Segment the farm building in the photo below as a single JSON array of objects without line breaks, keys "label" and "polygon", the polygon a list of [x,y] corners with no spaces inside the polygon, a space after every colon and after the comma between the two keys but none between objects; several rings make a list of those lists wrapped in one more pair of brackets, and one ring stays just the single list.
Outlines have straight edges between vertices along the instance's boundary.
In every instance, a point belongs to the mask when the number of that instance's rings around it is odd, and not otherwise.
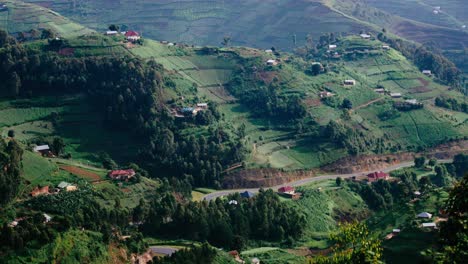
[{"label": "farm building", "polygon": [[118,180],[124,180],[126,181],[134,177],[136,173],[135,172],[133,169],[129,169],[125,170],[113,170],[108,173],[108,175],[111,179]]},{"label": "farm building", "polygon": [[334,96],[335,94],[332,93],[327,91],[323,91],[319,93],[320,98],[326,98]]},{"label": "farm building", "polygon": [[189,114],[194,115],[198,112],[197,111],[195,108],[191,107],[183,107],[181,110],[182,114],[187,115]]},{"label": "farm building", "polygon": [[253,258],[251,261],[252,264],[260,264],[260,260],[257,258]]},{"label": "farm building", "polygon": [[354,80],[353,80],[349,79],[351,80],[346,80],[344,81],[344,85],[347,85],[352,86],[356,85],[356,81]]},{"label": "farm building", "polygon": [[236,205],[239,203],[235,200],[231,200],[227,203],[230,205]]},{"label": "farm building", "polygon": [[243,191],[245,192],[240,193],[241,197],[244,198],[251,198],[255,196],[256,195],[252,192],[248,191]]},{"label": "farm building", "polygon": [[234,258],[234,260],[238,263],[245,263],[245,261],[243,261],[240,257],[240,255],[238,251],[237,250],[233,250],[233,251],[228,252],[229,255]]},{"label": "farm building", "polygon": [[390,93],[390,96],[393,98],[401,98],[402,96],[402,94],[400,93]]},{"label": "farm building", "polygon": [[127,31],[125,34],[126,39],[133,42],[139,40],[140,38],[140,36],[138,32],[134,31]]},{"label": "farm building", "polygon": [[108,31],[106,31],[106,35],[117,35],[118,33],[118,31],[114,31],[110,30]]},{"label": "farm building", "polygon": [[199,103],[198,102],[197,107],[203,109],[208,109],[208,104],[206,103]]},{"label": "farm building", "polygon": [[422,72],[424,75],[431,76],[432,74],[431,70],[423,70]]},{"label": "farm building", "polygon": [[30,194],[32,197],[36,197],[36,196],[49,194],[49,186],[45,186],[43,187],[37,187],[32,190]]},{"label": "farm building", "polygon": [[417,191],[416,190],[413,194],[416,196],[420,196],[421,194],[421,192]]},{"label": "farm building", "polygon": [[369,183],[370,182],[372,182],[377,181],[381,179],[383,180],[387,180],[389,178],[389,174],[386,173],[382,171],[378,172],[374,172],[367,175]]},{"label": "farm building", "polygon": [[330,45],[328,46],[329,50],[332,50],[337,48],[337,45],[331,44],[333,45]]},{"label": "farm building", "polygon": [[285,194],[291,194],[291,195],[295,193],[295,188],[291,186],[284,186],[278,189],[278,193]]},{"label": "farm building", "polygon": [[63,181],[59,183],[57,187],[60,189],[64,189],[69,186],[71,186],[71,184],[67,182]]},{"label": "farm building", "polygon": [[396,233],[395,234],[402,232],[401,231],[400,229],[394,229],[393,228],[392,233]]},{"label": "farm building", "polygon": [[37,146],[33,148],[34,152],[40,152],[42,154],[47,153],[50,149],[51,148],[47,145],[41,145]]},{"label": "farm building", "polygon": [[77,186],[73,185],[70,185],[68,186],[64,189],[68,192],[72,191],[76,191],[77,190]]},{"label": "farm building", "polygon": [[382,49],[389,50],[390,50],[390,46],[388,45],[384,45],[383,44]]},{"label": "farm building", "polygon": [[424,228],[430,228],[435,229],[437,228],[436,223],[432,222],[433,223],[423,223],[422,226]]},{"label": "farm building", "polygon": [[376,92],[379,93],[385,93],[385,89],[383,88],[377,88],[373,90]]},{"label": "farm building", "polygon": [[49,215],[45,213],[43,215],[45,219],[44,223],[47,223],[51,221],[52,217]]},{"label": "farm building", "polygon": [[269,49],[265,50],[266,53],[273,53],[273,50]]},{"label": "farm building", "polygon": [[418,99],[409,99],[404,101],[406,102],[406,103],[414,105],[418,104],[420,103],[416,100]]},{"label": "farm building", "polygon": [[360,34],[360,37],[364,39],[370,39],[371,36],[367,34]]},{"label": "farm building", "polygon": [[271,59],[267,60],[266,64],[270,66],[274,66],[278,65],[278,61],[276,60]]},{"label": "farm building", "polygon": [[13,228],[17,226],[19,222],[15,220],[15,221],[10,222],[8,225],[9,227]]},{"label": "farm building", "polygon": [[427,212],[423,212],[419,214],[416,216],[419,218],[432,218],[432,214],[431,214]]},{"label": "farm building", "polygon": [[175,46],[175,44],[171,42],[166,45],[168,46]]}]

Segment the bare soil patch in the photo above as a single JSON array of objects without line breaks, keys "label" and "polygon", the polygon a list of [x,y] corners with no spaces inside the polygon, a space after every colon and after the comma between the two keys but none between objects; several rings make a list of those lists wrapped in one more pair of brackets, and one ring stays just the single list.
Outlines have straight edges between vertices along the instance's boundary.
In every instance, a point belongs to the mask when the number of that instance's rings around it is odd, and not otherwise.
[{"label": "bare soil patch", "polygon": [[101,180],[101,178],[98,174],[79,168],[74,166],[64,165],[59,165],[60,169],[64,170],[73,174],[77,176],[91,180],[92,182]]}]

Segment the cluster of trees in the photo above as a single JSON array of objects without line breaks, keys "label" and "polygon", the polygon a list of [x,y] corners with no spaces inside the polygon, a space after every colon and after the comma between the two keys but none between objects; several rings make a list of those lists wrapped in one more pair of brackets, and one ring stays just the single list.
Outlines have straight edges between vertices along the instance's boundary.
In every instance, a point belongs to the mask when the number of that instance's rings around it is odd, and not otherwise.
[{"label": "cluster of trees", "polygon": [[409,111],[419,109],[421,109],[425,106],[421,103],[414,103],[416,104],[405,102],[394,102],[394,107],[400,111]]},{"label": "cluster of trees", "polygon": [[[232,195],[227,199],[234,202],[219,199],[208,202],[190,202],[186,204],[178,204],[170,193],[155,197],[147,204],[143,202],[135,209],[139,213],[134,215],[135,220],[144,221],[143,230],[149,233],[164,235],[173,238],[182,238],[201,241],[209,241],[212,245],[241,250],[249,239],[274,241],[289,241],[300,236],[304,230],[305,218],[297,209],[281,202],[276,194],[272,190],[265,191],[261,190],[254,198],[249,199],[241,198],[239,194]],[[150,210],[144,208],[152,208]]]},{"label": "cluster of trees", "polygon": [[334,242],[333,253],[329,256],[318,256],[309,261],[310,264],[321,264],[370,263],[382,263],[383,253],[383,248],[381,244],[381,241],[373,237],[365,224],[356,222],[349,223],[340,224],[338,231],[330,235],[330,239]]},{"label": "cluster of trees", "polygon": [[383,141],[375,138],[369,134],[366,134],[362,131],[357,130],[354,128],[344,123],[331,120],[324,130],[324,137],[328,138],[337,144],[341,147],[346,148],[351,155],[356,155],[360,153],[366,152],[370,150],[380,152],[383,150]]},{"label": "cluster of trees", "polygon": [[20,175],[21,167],[21,163],[23,151],[16,141],[11,140],[7,143],[0,138],[0,202],[0,206],[9,203],[17,194],[19,186],[21,182]]},{"label": "cluster of trees", "polygon": [[162,257],[164,258],[154,257],[153,260],[153,264],[176,264],[180,263],[191,264],[195,264],[214,263],[215,258],[217,255],[217,251],[214,247],[213,249],[208,243],[204,243],[200,246],[194,246],[187,249],[183,249],[176,252],[170,256]]},{"label": "cluster of trees", "polygon": [[456,111],[468,113],[468,103],[466,102],[460,102],[456,99],[455,98],[443,97],[436,97],[435,101],[435,105],[439,107],[441,107]]},{"label": "cluster of trees", "polygon": [[[194,138],[179,133],[186,124],[177,122],[165,107],[162,97],[163,90],[173,82],[164,74],[163,67],[155,62],[129,57],[101,57],[67,58],[60,57],[54,52],[38,51],[27,49],[3,33],[6,37],[0,43],[3,47],[0,51],[0,79],[4,80],[0,85],[0,95],[13,96],[29,96],[47,93],[61,94],[68,93],[86,93],[91,104],[100,110],[105,117],[105,122],[110,129],[123,129],[129,131],[143,140],[147,147],[140,151],[141,160],[149,165],[150,174],[164,176],[169,174],[183,179],[188,178],[191,184],[215,186],[219,186],[221,171],[234,163],[241,161],[244,155],[240,137],[232,136],[221,128],[209,129],[204,137]],[[206,125],[220,118],[219,113],[210,110],[196,118],[196,124]]]},{"label": "cluster of trees", "polygon": [[[369,185],[367,184],[353,182],[349,182],[349,186],[355,191],[360,194],[363,199],[371,209],[378,210],[384,210],[392,208],[394,203],[398,201],[405,201],[414,191],[419,190],[419,182],[415,173],[413,172],[404,171],[403,173],[397,176],[401,179],[401,183],[380,180]],[[423,182],[428,179],[424,179]]]},{"label": "cluster of trees", "polygon": [[306,116],[307,112],[304,104],[300,95],[296,94],[287,94],[282,92],[280,81],[275,77],[270,84],[265,84],[265,82],[257,79],[254,68],[257,68],[253,66],[252,67],[242,68],[236,72],[236,76],[228,86],[228,88],[232,94],[241,99],[242,102],[249,107],[249,111],[258,116],[267,117],[272,117],[287,120],[301,119]]}]

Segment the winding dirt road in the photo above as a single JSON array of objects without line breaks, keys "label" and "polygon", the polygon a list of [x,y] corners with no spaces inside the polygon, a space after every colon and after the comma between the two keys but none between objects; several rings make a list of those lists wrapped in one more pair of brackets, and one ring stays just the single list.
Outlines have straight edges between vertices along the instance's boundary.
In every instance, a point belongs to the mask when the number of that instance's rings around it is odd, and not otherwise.
[{"label": "winding dirt road", "polygon": [[[323,180],[334,179],[338,177],[344,178],[351,178],[355,176],[359,176],[366,175],[375,171],[365,171],[361,172],[347,174],[333,174],[317,176],[306,178],[276,186],[268,187],[263,188],[276,190],[281,187],[286,186],[293,186],[295,187],[305,185],[309,183]],[[249,191],[254,193],[258,192],[260,188],[249,188],[247,189],[240,189],[222,190],[210,193],[205,195],[202,199],[208,201],[234,193],[239,192]],[[390,166],[380,171],[389,172],[403,168],[414,166],[414,162],[413,161],[409,162],[405,162]],[[448,163],[452,162],[451,158],[446,160],[438,160],[439,163]]]}]

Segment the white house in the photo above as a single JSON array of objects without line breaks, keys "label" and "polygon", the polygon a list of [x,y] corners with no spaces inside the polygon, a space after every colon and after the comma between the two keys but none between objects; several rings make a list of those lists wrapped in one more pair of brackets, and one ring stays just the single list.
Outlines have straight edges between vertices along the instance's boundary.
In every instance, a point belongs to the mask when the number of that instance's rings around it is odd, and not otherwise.
[{"label": "white house", "polygon": [[385,91],[385,89],[383,88],[377,88],[373,90],[377,93],[384,93]]},{"label": "white house", "polygon": [[421,192],[417,191],[416,190],[413,194],[416,196],[420,196],[421,194]]},{"label": "white house", "polygon": [[419,214],[416,216],[419,218],[432,218],[432,214],[431,214],[427,212],[423,212]]},{"label": "white house", "polygon": [[417,99],[409,99],[404,101],[406,102],[406,103],[414,105],[418,104],[418,103]]},{"label": "white house", "polygon": [[432,74],[431,70],[423,70],[422,72],[423,74],[428,76],[432,75]]},{"label": "white house", "polygon": [[388,45],[384,45],[383,44],[382,49],[389,50],[390,50],[390,46]]},{"label": "white house", "polygon": [[45,213],[43,215],[45,219],[44,223],[47,223],[51,221],[52,217],[49,215]]},{"label": "white house", "polygon": [[36,152],[46,151],[50,150],[50,149],[48,145],[40,145],[35,147],[32,149]]},{"label": "white house", "polygon": [[399,229],[394,229],[393,228],[392,233],[399,233],[402,231]]},{"label": "white house", "polygon": [[356,83],[356,81],[351,79],[347,80],[345,80],[344,83],[345,85],[349,85],[354,86]]},{"label": "white house", "polygon": [[232,200],[227,203],[230,205],[236,205],[239,203],[235,200]]},{"label": "white house", "polygon": [[364,39],[370,39],[371,36],[367,34],[360,34],[360,37]]},{"label": "white house", "polygon": [[106,35],[117,35],[118,33],[118,31],[114,31],[110,30],[108,31],[106,31]]},{"label": "white house", "polygon": [[337,47],[337,45],[332,44],[330,45],[329,45],[328,49],[329,47],[329,51],[330,50],[336,49]]},{"label": "white house", "polygon": [[199,108],[206,109],[208,108],[208,104],[206,103],[197,103],[197,107]]},{"label": "white house", "polygon": [[424,223],[423,222],[422,227],[427,228],[434,228],[438,227],[435,225],[437,224],[433,222],[431,223]]},{"label": "white house", "polygon": [[398,98],[402,97],[402,94],[400,93],[390,93],[390,96],[393,98]]},{"label": "white house", "polygon": [[272,66],[276,66],[278,63],[276,60],[270,59],[268,60],[267,60],[266,64]]},{"label": "white house", "polygon": [[265,50],[266,53],[273,53],[273,50],[269,49]]}]

